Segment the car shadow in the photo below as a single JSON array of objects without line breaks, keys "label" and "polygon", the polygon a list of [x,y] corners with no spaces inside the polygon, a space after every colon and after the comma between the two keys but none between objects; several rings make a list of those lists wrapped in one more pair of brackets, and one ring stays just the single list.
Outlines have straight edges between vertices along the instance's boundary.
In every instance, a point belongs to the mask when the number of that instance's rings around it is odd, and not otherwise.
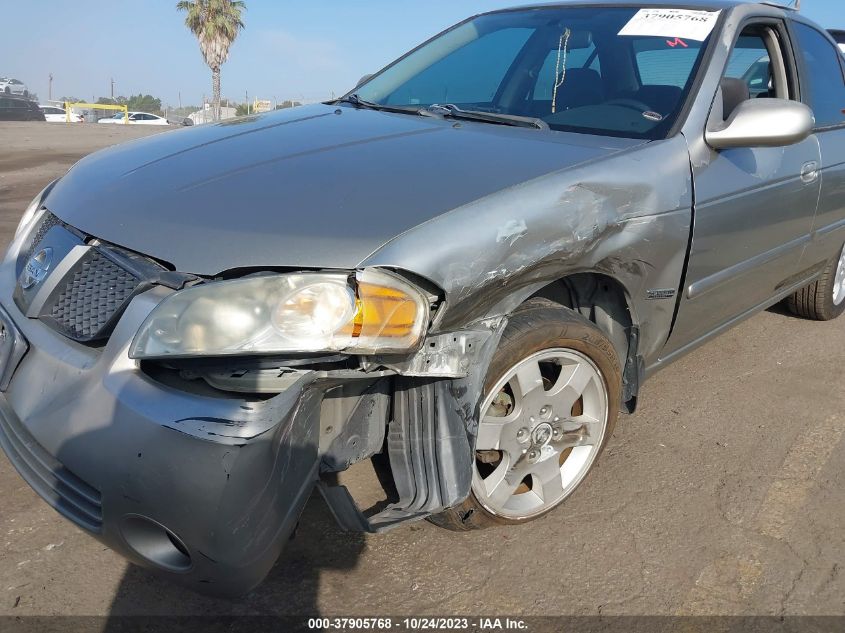
[{"label": "car shadow", "polygon": [[262,584],[244,597],[231,599],[204,596],[163,579],[140,567],[128,565],[110,606],[108,623],[103,630],[107,632],[122,631],[124,616],[210,616],[214,617],[237,616],[291,616],[314,617],[321,614],[318,600],[321,574],[327,570],[348,570],[354,568],[365,547],[365,536],[360,533],[347,533],[340,530],[319,494],[315,490],[303,511],[298,527],[278,561]]},{"label": "car shadow", "polygon": [[771,313],[790,317],[797,318],[796,315],[789,310],[786,299],[784,299],[775,304],[767,309],[766,311]]}]

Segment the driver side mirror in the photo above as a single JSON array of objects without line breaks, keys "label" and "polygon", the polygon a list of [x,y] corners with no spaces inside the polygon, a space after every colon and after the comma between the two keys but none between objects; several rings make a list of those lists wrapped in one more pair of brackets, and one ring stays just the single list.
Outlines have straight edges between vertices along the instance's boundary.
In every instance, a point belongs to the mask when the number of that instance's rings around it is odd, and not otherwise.
[{"label": "driver side mirror", "polygon": [[725,123],[719,121],[713,129],[708,128],[705,134],[705,140],[710,147],[717,149],[759,147],[782,147],[797,144],[809,137],[815,125],[815,120],[812,110],[806,105],[793,101],[782,99],[761,98],[746,100],[739,104]]}]

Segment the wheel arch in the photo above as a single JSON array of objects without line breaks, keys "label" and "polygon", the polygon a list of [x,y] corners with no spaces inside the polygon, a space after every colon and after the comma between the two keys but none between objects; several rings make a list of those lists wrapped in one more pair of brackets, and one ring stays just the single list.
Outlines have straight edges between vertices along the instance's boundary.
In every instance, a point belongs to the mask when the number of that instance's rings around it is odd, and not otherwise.
[{"label": "wheel arch", "polygon": [[630,294],[623,283],[608,274],[594,271],[585,271],[566,275],[543,286],[524,298],[521,304],[533,298],[545,298],[577,312],[592,322],[606,335],[613,345],[622,364],[621,370],[623,382],[622,400],[623,410],[634,412],[644,365],[638,352],[639,324]]}]

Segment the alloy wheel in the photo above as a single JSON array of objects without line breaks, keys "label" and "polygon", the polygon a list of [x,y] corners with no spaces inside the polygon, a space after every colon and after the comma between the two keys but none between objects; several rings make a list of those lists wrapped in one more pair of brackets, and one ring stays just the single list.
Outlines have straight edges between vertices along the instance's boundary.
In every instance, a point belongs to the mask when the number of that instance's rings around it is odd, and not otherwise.
[{"label": "alloy wheel", "polygon": [[572,349],[550,349],[531,355],[509,370],[494,387],[483,404],[477,439],[473,491],[479,503],[492,514],[512,519],[527,519],[546,512],[569,496],[583,479],[595,460],[604,441],[608,417],[608,399],[606,383],[596,365],[584,354]]}]

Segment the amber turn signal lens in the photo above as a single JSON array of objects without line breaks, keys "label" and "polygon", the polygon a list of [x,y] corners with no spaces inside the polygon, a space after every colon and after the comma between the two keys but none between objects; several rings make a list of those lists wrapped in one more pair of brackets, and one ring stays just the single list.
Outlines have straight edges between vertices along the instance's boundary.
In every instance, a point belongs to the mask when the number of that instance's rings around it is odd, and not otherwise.
[{"label": "amber turn signal lens", "polygon": [[358,311],[354,320],[354,335],[359,337],[398,338],[406,338],[413,335],[418,319],[418,306],[415,300],[400,290],[379,285],[366,283],[361,283],[358,288]]}]

